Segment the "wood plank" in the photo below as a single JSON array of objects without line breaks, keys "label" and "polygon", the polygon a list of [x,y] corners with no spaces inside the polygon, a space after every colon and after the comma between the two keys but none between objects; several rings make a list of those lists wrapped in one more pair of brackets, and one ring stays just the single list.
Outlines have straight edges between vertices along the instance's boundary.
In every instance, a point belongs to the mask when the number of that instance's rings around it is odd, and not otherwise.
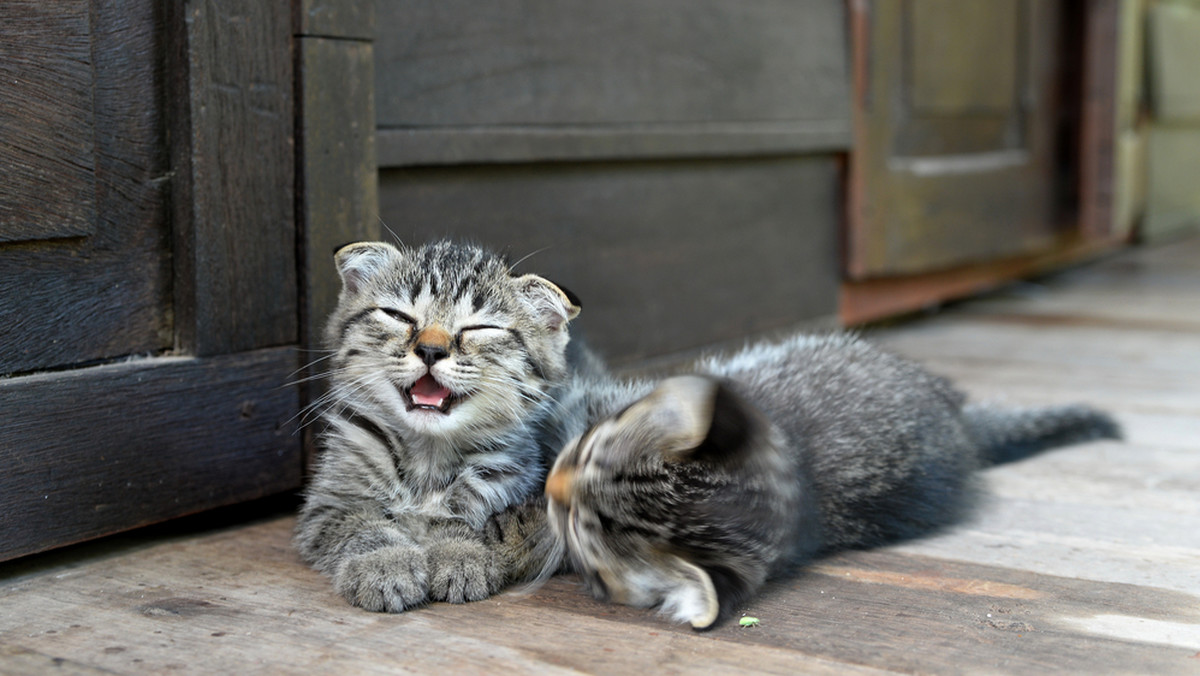
[{"label": "wood plank", "polygon": [[1079,230],[1089,239],[1103,238],[1119,232],[1114,226],[1115,171],[1117,160],[1116,140],[1119,98],[1117,81],[1120,44],[1119,24],[1122,10],[1120,0],[1088,0],[1083,4],[1086,14],[1083,41],[1083,76],[1078,164],[1079,180]]},{"label": "wood plank", "polygon": [[184,7],[171,4],[166,11],[169,31],[172,116],[175,218],[176,332],[178,346],[195,355],[220,354],[297,342],[298,305],[295,251],[294,186],[293,87],[290,4],[263,0],[230,4],[209,0]]},{"label": "wood plank", "polygon": [[671,0],[650,5],[631,0],[600,3],[578,0],[550,4],[518,0],[480,4],[455,0],[379,4],[377,24],[388,28],[377,36],[378,119],[380,127],[455,127],[485,125],[606,125],[627,123],[848,119],[843,2],[798,3],[777,0],[749,4],[732,0]]},{"label": "wood plank", "polygon": [[[732,670],[751,663],[762,673],[793,674],[798,663],[815,673],[869,673],[873,670],[751,643],[739,646],[746,636],[727,626],[722,637],[665,625],[644,611],[600,605],[581,593],[577,580],[557,579],[532,596],[511,592],[482,603],[459,605],[437,604],[423,610],[397,615],[367,613],[344,604],[325,580],[298,561],[289,543],[294,518],[287,518],[146,546],[134,534],[116,557],[84,558],[71,574],[56,579],[19,562],[0,569],[0,600],[36,599],[28,614],[0,616],[0,636],[4,642],[53,656],[86,655],[87,663],[117,672],[166,670],[186,659],[191,668],[206,672],[244,672],[249,664],[267,671],[383,673],[438,670],[498,673],[577,673],[686,672],[723,667]],[[655,650],[615,650],[612,646],[656,643]],[[81,616],[79,602],[89,607]],[[54,558],[71,559],[70,552]]]},{"label": "wood plank", "polygon": [[[166,196],[170,175],[164,144],[161,55],[156,51],[159,44],[157,4],[151,0],[122,0],[97,4],[91,14],[90,71],[94,77],[87,96],[94,97],[95,129],[94,151],[96,220],[93,236],[9,245],[0,248],[0,299],[0,374],[19,373],[141,353],[154,353],[171,345],[172,318],[168,306],[171,276],[170,258],[161,228],[166,219]],[[55,54],[40,50],[33,52],[53,61]],[[60,9],[58,4],[32,3],[39,7]],[[78,47],[62,46],[68,56]]]},{"label": "wood plank", "polygon": [[1067,236],[1048,251],[1036,254],[995,260],[930,272],[862,280],[850,279],[842,283],[839,302],[839,317],[843,325],[856,325],[931,308],[945,302],[990,291],[1015,279],[1032,276],[1090,259],[1112,251],[1125,245],[1125,238],[1089,241],[1076,236]]},{"label": "wood plank", "polygon": [[[333,263],[333,250],[349,242],[380,239],[378,180],[375,140],[373,45],[366,41],[302,36],[298,41],[299,152],[299,225],[302,245],[299,255],[301,290],[300,342],[313,360],[323,347],[323,327],[336,304],[341,283]],[[318,380],[301,383],[302,401],[313,401],[323,392],[324,382]],[[335,8],[330,16],[318,11],[329,3],[317,3],[308,10],[341,27],[351,20]],[[315,450],[306,429],[307,456]],[[309,369],[296,374],[299,379],[317,374]],[[368,20],[354,11],[355,21]]]},{"label": "wood plank", "polygon": [[0,132],[0,182],[6,194],[0,204],[0,242],[86,236],[95,231],[96,204],[95,181],[95,116],[93,95],[91,31],[88,0],[71,0],[50,4],[33,0],[15,0],[5,3],[0,24]]},{"label": "wood plank", "polygon": [[[369,614],[348,607],[329,590],[328,582],[299,563],[287,544],[294,520],[290,517],[212,534],[129,549],[119,557],[89,558],[57,577],[19,566],[7,569],[1,598],[35,600],[25,612],[0,617],[0,636],[22,649],[50,655],[86,655],[89,664],[116,671],[168,669],[186,655],[192,667],[212,673],[255,663],[269,670],[384,672],[400,669],[486,670],[490,673],[618,673],[752,668],[759,673],[850,673],[889,672],[960,673],[966,663],[988,671],[1089,670],[1097,665],[1172,674],[1186,668],[1194,638],[1187,623],[1199,620],[1193,595],[1173,591],[1033,574],[1014,570],[883,551],[850,553],[820,562],[798,577],[774,583],[744,609],[763,621],[749,630],[728,622],[705,634],[665,623],[652,612],[600,604],[584,596],[573,578],[557,578],[532,594],[508,593],[479,604],[437,605],[400,615]],[[1106,616],[1157,624],[1143,638],[1113,637],[1098,628],[1097,608]]]},{"label": "wood plank", "polygon": [[724,156],[774,156],[849,150],[852,140],[851,126],[844,118],[799,121],[686,124],[636,124],[580,126],[566,124],[443,128],[382,128],[378,130],[380,167],[395,167],[507,162],[532,162],[584,160],[673,159]]},{"label": "wood plank", "polygon": [[297,35],[370,41],[375,38],[375,0],[296,0],[297,10],[293,13],[297,24],[295,30]]},{"label": "wood plank", "polygon": [[[228,504],[294,488],[300,484],[299,439],[291,422],[299,409],[296,389],[279,387],[295,368],[296,356],[291,347],[206,359],[176,357],[143,359],[85,369],[0,380],[0,461],[7,469],[0,478],[0,509],[7,515],[0,527],[0,560],[143,525],[222,504]],[[114,424],[115,412],[125,410],[131,425]]]},{"label": "wood plank", "polygon": [[340,286],[332,255],[336,247],[350,242],[380,239],[377,167],[375,158],[372,57],[372,46],[366,42],[303,37],[299,41],[301,112],[300,147],[301,176],[300,183],[304,249],[303,272],[304,296],[304,346],[318,347],[326,318],[335,307]]},{"label": "wood plank", "polygon": [[535,253],[520,269],[539,272],[573,290],[583,301],[583,312],[573,326],[589,343],[620,364],[784,328],[833,314],[837,284],[836,243],[838,166],[834,158],[814,157],[694,162],[601,163],[438,169],[391,170],[381,173],[381,218],[407,243],[447,236],[478,240],[510,253],[513,260]]}]

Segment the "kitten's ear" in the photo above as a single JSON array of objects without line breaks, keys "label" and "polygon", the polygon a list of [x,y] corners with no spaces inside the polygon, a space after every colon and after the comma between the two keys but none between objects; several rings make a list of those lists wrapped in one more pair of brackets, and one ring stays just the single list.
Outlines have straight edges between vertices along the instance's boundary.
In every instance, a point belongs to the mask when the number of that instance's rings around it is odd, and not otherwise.
[{"label": "kitten's ear", "polygon": [[359,242],[346,245],[338,249],[334,255],[336,266],[344,287],[348,293],[358,293],[365,283],[392,265],[403,256],[395,246],[382,242]]},{"label": "kitten's ear", "polygon": [[662,608],[676,620],[689,622],[694,629],[707,629],[715,622],[719,615],[720,609],[718,596],[714,585],[709,575],[701,568],[677,556],[671,555],[668,560],[667,572],[674,585],[672,589],[666,593]]},{"label": "kitten's ear", "polygon": [[714,403],[719,385],[714,379],[693,375],[686,375],[665,379],[648,395],[630,408],[624,415],[631,415],[638,426],[653,433],[661,441],[660,450],[670,459],[681,459],[703,442],[708,435],[713,419]]},{"label": "kitten's ear", "polygon": [[656,430],[659,437],[666,441],[660,449],[668,460],[704,459],[710,461],[720,461],[727,458],[740,456],[754,430],[765,424],[755,409],[720,380],[705,376],[689,375],[666,379],[638,405],[646,404],[647,410],[642,411],[643,423]]},{"label": "kitten's ear", "polygon": [[543,319],[547,328],[555,332],[579,314],[581,308],[577,298],[568,291],[544,278],[533,274],[526,274],[514,280],[520,294],[532,306],[539,317]]}]

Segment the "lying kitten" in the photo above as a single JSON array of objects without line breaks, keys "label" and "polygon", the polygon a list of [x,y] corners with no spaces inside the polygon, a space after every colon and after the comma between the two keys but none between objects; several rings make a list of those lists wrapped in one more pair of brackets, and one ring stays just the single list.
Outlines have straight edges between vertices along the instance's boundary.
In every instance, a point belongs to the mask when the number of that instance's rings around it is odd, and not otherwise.
[{"label": "lying kitten", "polygon": [[769,577],[817,554],[924,534],[959,517],[969,504],[971,474],[982,467],[1019,458],[1050,446],[1120,434],[1107,415],[1079,405],[1015,411],[965,403],[948,381],[850,336],[798,337],[777,344],[751,347],[728,359],[713,359],[698,365],[698,375],[669,378],[624,410],[596,424],[560,454],[546,483],[550,523],[596,597],[641,607],[659,606],[674,619],[704,629],[745,600]]},{"label": "lying kitten", "polygon": [[570,378],[566,356],[568,323],[580,310],[570,294],[538,275],[515,275],[504,260],[481,249],[442,242],[405,251],[384,243],[355,243],[336,252],[336,263],[343,285],[337,308],[329,320],[325,337],[332,351],[329,392],[317,403],[324,428],[318,439],[322,449],[299,517],[295,542],[304,559],[333,578],[334,586],[349,602],[367,609],[397,612],[433,600],[460,602],[485,598],[513,579],[527,575],[545,534],[541,479],[561,440],[548,445],[542,437]]}]

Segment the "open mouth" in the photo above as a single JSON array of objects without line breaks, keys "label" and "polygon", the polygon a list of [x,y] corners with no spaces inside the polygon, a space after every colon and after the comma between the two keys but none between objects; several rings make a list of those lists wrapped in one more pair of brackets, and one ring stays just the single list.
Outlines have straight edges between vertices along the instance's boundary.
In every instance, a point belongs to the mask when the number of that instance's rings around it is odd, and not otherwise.
[{"label": "open mouth", "polygon": [[456,396],[447,388],[439,383],[429,374],[425,374],[404,392],[408,410],[424,410],[437,412],[445,414],[461,398]]}]

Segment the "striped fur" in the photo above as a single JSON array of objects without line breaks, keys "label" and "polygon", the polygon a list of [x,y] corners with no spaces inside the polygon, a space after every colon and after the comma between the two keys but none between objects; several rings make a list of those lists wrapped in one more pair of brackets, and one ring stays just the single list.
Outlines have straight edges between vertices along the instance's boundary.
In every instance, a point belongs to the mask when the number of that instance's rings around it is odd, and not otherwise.
[{"label": "striped fur", "polygon": [[1079,405],[1014,411],[991,405],[964,405],[964,397],[943,378],[849,336],[796,336],[779,343],[752,346],[730,357],[704,360],[695,367],[699,375],[669,378],[633,404],[592,426],[560,454],[546,482],[552,530],[596,597],[637,606],[658,606],[674,619],[704,629],[749,597],[769,576],[820,553],[923,535],[960,517],[971,504],[972,473],[982,467],[1060,444],[1119,435],[1119,429],[1108,415]]},{"label": "striped fur", "polygon": [[439,242],[407,251],[382,243],[349,244],[335,255],[343,286],[338,306],[327,324],[326,340],[331,351],[327,394],[314,404],[321,449],[299,518],[295,541],[303,558],[333,578],[336,589],[353,604],[372,610],[400,611],[431,600],[464,601],[481,599],[499,590],[523,564],[512,559],[523,554],[507,537],[525,534],[526,527],[498,514],[529,512],[527,503],[540,504],[540,486],[548,462],[542,436],[569,376],[566,358],[567,324],[580,310],[569,294],[539,276],[514,274],[504,260],[478,247]]}]

